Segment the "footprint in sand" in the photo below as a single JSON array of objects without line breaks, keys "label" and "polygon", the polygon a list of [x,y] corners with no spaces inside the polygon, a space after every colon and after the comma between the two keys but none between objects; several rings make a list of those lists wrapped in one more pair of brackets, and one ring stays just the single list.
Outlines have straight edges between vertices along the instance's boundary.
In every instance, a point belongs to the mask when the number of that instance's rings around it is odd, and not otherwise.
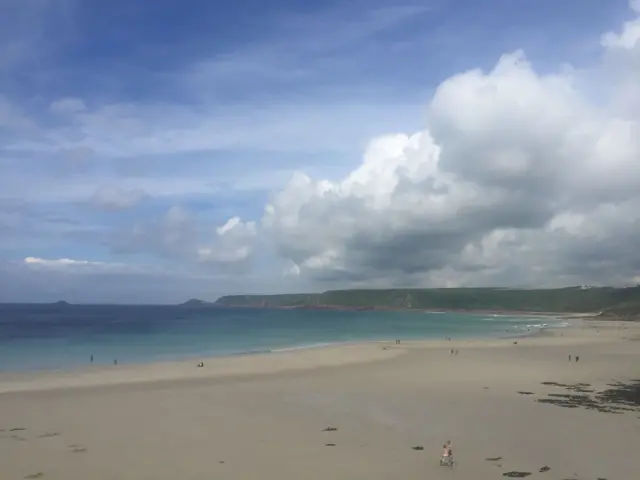
[{"label": "footprint in sand", "polygon": [[74,445],[70,445],[67,447],[71,449],[72,453],[85,453],[87,450],[87,448],[80,446],[82,445],[72,444]]},{"label": "footprint in sand", "polygon": [[55,437],[61,435],[59,432],[49,432],[39,435],[39,438],[50,438]]},{"label": "footprint in sand", "polygon": [[44,476],[44,474],[43,472],[39,472],[37,473],[28,475],[23,478],[28,479],[35,479],[40,478]]},{"label": "footprint in sand", "polygon": [[324,432],[333,432],[339,430],[335,427],[333,427],[329,426],[322,430]]},{"label": "footprint in sand", "polygon": [[328,447],[333,447],[337,445],[332,443],[328,443],[324,445]]}]

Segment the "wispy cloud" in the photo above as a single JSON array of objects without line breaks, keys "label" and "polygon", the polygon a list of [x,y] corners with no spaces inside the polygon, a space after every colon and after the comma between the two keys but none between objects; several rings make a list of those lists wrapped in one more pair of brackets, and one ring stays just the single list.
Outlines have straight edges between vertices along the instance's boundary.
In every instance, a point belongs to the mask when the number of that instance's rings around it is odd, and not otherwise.
[{"label": "wispy cloud", "polygon": [[71,269],[113,269],[127,268],[127,265],[122,263],[113,263],[71,259],[67,258],[53,259],[45,259],[34,257],[26,257],[24,260],[24,264],[30,267],[35,268]]},{"label": "wispy cloud", "polygon": [[92,198],[93,201],[96,206],[109,210],[120,210],[134,207],[147,195],[141,188],[124,189],[111,185],[105,185],[98,188],[95,192]]}]

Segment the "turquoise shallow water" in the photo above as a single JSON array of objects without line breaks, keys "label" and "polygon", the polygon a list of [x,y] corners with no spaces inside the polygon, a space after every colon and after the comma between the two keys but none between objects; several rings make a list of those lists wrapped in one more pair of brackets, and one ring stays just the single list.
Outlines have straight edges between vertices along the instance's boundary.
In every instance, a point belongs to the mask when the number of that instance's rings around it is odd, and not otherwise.
[{"label": "turquoise shallow water", "polygon": [[168,306],[16,305],[0,305],[0,370],[7,371],[72,368],[89,364],[91,354],[96,365],[112,363],[117,357],[119,363],[142,363],[163,360],[255,353],[340,343],[396,339],[465,338],[526,335],[546,326],[562,326],[559,322],[547,316],[542,318],[449,313],[309,310],[287,310],[228,308],[196,309]]}]

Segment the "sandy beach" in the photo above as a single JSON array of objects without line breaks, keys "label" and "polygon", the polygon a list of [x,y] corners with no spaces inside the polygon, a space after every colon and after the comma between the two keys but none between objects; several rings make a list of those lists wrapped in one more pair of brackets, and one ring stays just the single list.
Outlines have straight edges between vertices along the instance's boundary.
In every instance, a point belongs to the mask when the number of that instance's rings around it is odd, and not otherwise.
[{"label": "sandy beach", "polygon": [[[248,479],[462,479],[485,480],[511,477],[536,479],[637,480],[640,476],[640,409],[617,397],[615,384],[640,379],[640,323],[572,319],[572,327],[545,331],[540,335],[515,339],[373,343],[204,360],[204,368],[196,368],[197,361],[104,367],[68,372],[0,373],[0,479],[192,479],[211,478]],[[452,470],[437,464],[444,441],[452,440],[457,464]]]}]

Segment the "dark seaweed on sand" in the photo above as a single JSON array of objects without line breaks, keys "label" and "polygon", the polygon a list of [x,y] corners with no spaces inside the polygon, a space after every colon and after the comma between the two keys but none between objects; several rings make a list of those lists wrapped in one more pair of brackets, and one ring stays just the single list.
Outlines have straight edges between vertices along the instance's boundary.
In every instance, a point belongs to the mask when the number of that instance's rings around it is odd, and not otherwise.
[{"label": "dark seaweed on sand", "polygon": [[553,382],[543,382],[544,385],[554,386],[563,388],[574,393],[570,394],[562,394],[554,393],[548,394],[548,398],[541,399],[537,399],[537,402],[555,405],[567,408],[576,408],[580,407],[597,411],[603,413],[621,414],[625,411],[640,411],[640,380],[633,380],[627,384],[620,382],[612,384],[607,384],[610,388],[590,396],[595,390],[589,389],[590,385],[580,383],[572,385],[564,384]]},{"label": "dark seaweed on sand", "polygon": [[597,394],[596,396],[601,402],[608,403],[614,403],[620,405],[625,405],[631,407],[636,407],[632,410],[640,410],[640,379],[636,379],[627,384],[620,382],[614,384],[610,384],[611,388]]}]

